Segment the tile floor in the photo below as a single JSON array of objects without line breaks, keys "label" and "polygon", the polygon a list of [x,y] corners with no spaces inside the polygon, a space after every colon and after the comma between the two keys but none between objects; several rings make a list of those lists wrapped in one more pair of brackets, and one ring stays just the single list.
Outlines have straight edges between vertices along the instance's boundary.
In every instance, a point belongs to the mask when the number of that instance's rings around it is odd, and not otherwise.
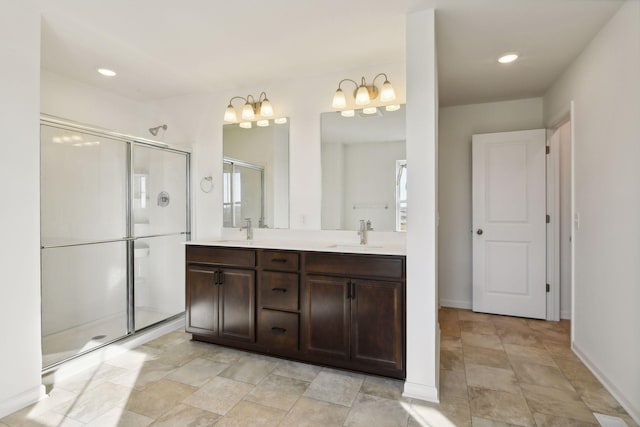
[{"label": "tile floor", "polygon": [[569,349],[569,323],[536,321],[445,308],[440,311],[441,341],[441,403],[437,405],[401,397],[403,382],[276,359],[191,341],[190,335],[175,331],[53,386],[49,398],[0,420],[0,426],[211,426],[404,426],[581,426],[598,425],[592,411],[621,417],[629,426],[638,427]]}]

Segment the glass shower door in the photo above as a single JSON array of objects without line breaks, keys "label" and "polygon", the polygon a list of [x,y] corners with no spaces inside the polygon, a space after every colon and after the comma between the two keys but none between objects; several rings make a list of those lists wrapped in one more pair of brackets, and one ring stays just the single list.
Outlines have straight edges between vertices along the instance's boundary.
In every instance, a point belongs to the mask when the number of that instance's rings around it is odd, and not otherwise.
[{"label": "glass shower door", "polygon": [[135,143],[133,147],[133,196],[132,200],[133,216],[133,275],[134,327],[136,331],[169,318],[184,311],[184,243],[188,236],[188,157],[186,153],[157,148]]},{"label": "glass shower door", "polygon": [[68,128],[41,125],[41,192],[42,332],[43,366],[49,366],[128,334],[127,309],[127,244],[128,143]]},{"label": "glass shower door", "polygon": [[239,227],[244,225],[245,219],[250,218],[254,227],[260,228],[264,228],[264,168],[260,166],[229,159],[225,159],[223,165],[223,183],[224,187],[223,202],[223,227]]}]

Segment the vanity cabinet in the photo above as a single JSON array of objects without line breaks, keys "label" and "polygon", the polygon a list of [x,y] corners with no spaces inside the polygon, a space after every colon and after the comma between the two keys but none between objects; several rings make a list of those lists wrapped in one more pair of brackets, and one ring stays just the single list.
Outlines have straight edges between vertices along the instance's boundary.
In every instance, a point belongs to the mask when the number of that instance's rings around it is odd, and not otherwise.
[{"label": "vanity cabinet", "polygon": [[303,288],[303,352],[319,363],[337,363],[341,366],[390,376],[404,377],[404,257],[398,257],[317,253],[307,255],[306,272]]},{"label": "vanity cabinet", "polygon": [[354,254],[268,249],[187,245],[187,325],[186,329],[195,339],[292,359],[397,378],[405,378],[405,256]]},{"label": "vanity cabinet", "polygon": [[255,254],[240,250],[221,248],[194,247],[187,248],[186,287],[186,331],[192,334],[222,341],[255,342]]}]

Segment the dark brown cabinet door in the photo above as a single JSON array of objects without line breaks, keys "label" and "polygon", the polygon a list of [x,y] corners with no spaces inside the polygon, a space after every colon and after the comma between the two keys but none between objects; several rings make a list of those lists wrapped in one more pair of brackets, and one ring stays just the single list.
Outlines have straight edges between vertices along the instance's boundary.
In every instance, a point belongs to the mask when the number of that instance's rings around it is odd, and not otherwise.
[{"label": "dark brown cabinet door", "polygon": [[186,331],[194,334],[217,335],[218,315],[218,287],[215,282],[215,270],[210,270],[193,266],[187,266],[186,291]]},{"label": "dark brown cabinet door", "polygon": [[219,303],[220,316],[219,337],[235,340],[251,342],[255,341],[255,270],[220,268]]},{"label": "dark brown cabinet door", "polygon": [[351,361],[391,370],[403,370],[403,321],[404,317],[402,287],[401,283],[353,279],[351,298]]},{"label": "dark brown cabinet door", "polygon": [[306,317],[304,322],[303,341],[304,349],[307,354],[322,357],[349,359],[349,347],[350,321],[349,317],[350,307],[350,300],[347,293],[349,280],[347,279],[308,275],[305,280],[304,303],[306,307],[303,311]]}]

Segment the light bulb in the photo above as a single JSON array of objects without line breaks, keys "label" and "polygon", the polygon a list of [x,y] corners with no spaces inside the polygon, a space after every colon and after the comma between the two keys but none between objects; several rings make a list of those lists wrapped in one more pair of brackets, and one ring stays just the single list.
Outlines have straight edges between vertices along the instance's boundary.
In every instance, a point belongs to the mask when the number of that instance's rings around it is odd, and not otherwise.
[{"label": "light bulb", "polygon": [[239,123],[239,127],[246,129],[248,129],[252,128],[252,123],[248,121],[246,122],[241,122]]},{"label": "light bulb", "polygon": [[97,72],[106,77],[113,77],[117,75],[118,74],[114,71],[110,69],[106,68],[99,68],[98,67]]},{"label": "light bulb", "polygon": [[369,92],[366,86],[365,85],[361,85],[357,90],[355,99],[355,103],[358,105],[366,105],[370,103],[370,99]]},{"label": "light bulb", "polygon": [[344,110],[340,112],[341,116],[346,117],[354,117],[355,113],[355,111],[351,109],[352,110]]},{"label": "light bulb", "polygon": [[385,107],[386,111],[390,111],[390,112],[399,110],[400,109],[400,105],[398,104],[390,104],[392,105],[388,105]]},{"label": "light bulb", "polygon": [[258,120],[256,124],[257,124],[258,127],[268,127],[269,125],[269,120]]},{"label": "light bulb", "polygon": [[519,55],[515,53],[509,53],[511,54],[506,54],[502,56],[498,59],[498,62],[505,64],[513,62],[518,59]]},{"label": "light bulb", "polygon": [[255,114],[253,108],[253,106],[247,102],[243,107],[242,110],[241,116],[243,120],[252,120],[255,118]]},{"label": "light bulb", "polygon": [[368,115],[374,114],[377,112],[377,108],[375,107],[365,107],[367,108],[363,108],[362,113]]},{"label": "light bulb", "polygon": [[381,89],[380,96],[380,102],[388,102],[392,101],[396,99],[396,95],[394,90],[392,86],[388,80],[386,80],[383,84]]},{"label": "light bulb", "polygon": [[283,124],[287,123],[287,118],[285,117],[281,117],[274,119],[274,123],[277,124]]},{"label": "light bulb", "polygon": [[265,97],[265,100],[261,102],[260,115],[264,117],[269,117],[273,116],[273,109],[269,101]]},{"label": "light bulb", "polygon": [[338,88],[335,93],[333,98],[332,105],[333,108],[338,109],[345,108],[347,104],[346,102],[346,98],[343,91],[339,88]]},{"label": "light bulb", "polygon": [[237,120],[237,115],[235,110],[231,104],[229,104],[225,111],[224,116],[224,121],[227,122],[236,122]]}]

